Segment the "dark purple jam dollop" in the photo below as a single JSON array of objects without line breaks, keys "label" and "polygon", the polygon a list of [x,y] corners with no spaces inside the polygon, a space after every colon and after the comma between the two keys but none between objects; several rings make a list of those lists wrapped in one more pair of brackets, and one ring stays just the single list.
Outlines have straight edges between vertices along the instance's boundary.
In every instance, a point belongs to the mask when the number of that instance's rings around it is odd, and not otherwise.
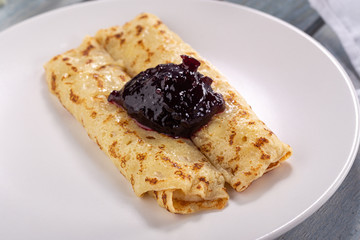
[{"label": "dark purple jam dollop", "polygon": [[213,91],[211,87],[212,79],[197,72],[200,62],[194,58],[185,55],[181,55],[183,62],[179,65],[171,63],[167,64],[161,64],[153,68],[148,69],[140,73],[128,82],[125,85],[120,91],[114,91],[108,96],[108,101],[124,108],[132,118],[136,119],[138,123],[153,130],[175,137],[181,137],[190,138],[193,133],[209,122],[212,116],[225,110],[225,104],[222,95]]}]

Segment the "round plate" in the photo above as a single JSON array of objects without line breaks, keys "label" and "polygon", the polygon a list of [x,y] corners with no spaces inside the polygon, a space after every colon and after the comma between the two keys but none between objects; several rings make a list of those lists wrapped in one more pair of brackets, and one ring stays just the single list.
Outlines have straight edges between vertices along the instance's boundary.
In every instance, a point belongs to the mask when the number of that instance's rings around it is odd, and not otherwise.
[{"label": "round plate", "polygon": [[[305,34],[279,20],[259,12],[228,3],[212,1],[167,1],[93,1],[68,7],[35,17],[6,30],[0,34],[0,104],[1,108],[0,169],[0,236],[4,239],[26,238],[47,239],[202,239],[241,239],[274,238],[295,226],[315,211],[333,194],[348,172],[355,157],[359,143],[359,109],[356,95],[349,79],[338,63],[326,50]],[[249,189],[241,193],[228,190],[231,198],[227,207],[220,211],[209,211],[187,216],[174,215],[161,208],[149,197],[137,198],[128,183],[111,162],[87,136],[86,132],[49,92],[45,83],[43,64],[55,55],[78,46],[86,35],[94,35],[98,29],[125,23],[141,12],[150,12],[159,16],[167,25],[220,70],[247,100],[259,116],[281,139],[293,147],[294,155],[280,167],[254,182]]]}]

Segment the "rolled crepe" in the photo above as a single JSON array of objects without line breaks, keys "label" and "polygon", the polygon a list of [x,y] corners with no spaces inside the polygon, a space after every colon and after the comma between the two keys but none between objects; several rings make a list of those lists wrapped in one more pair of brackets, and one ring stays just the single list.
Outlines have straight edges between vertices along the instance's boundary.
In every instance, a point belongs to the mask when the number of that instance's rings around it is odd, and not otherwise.
[{"label": "rolled crepe", "polygon": [[96,38],[101,45],[110,53],[113,58],[122,61],[126,72],[132,77],[144,70],[165,63],[180,63],[182,54],[188,55],[198,59],[201,63],[199,70],[202,74],[208,76],[214,80],[212,87],[215,91],[222,94],[226,103],[226,110],[219,114],[215,115],[209,123],[193,135],[191,139],[199,149],[224,176],[227,182],[238,191],[244,190],[256,179],[260,177],[266,172],[276,167],[293,153],[290,146],[280,141],[277,137],[256,115],[241,95],[232,87],[221,73],[187,44],[177,35],[166,27],[158,17],[148,13],[143,13],[121,27],[117,26],[98,31]]},{"label": "rolled crepe", "polygon": [[141,196],[148,192],[155,197],[159,205],[171,212],[185,214],[204,209],[221,209],[226,205],[228,198],[224,185],[225,181],[223,176],[209,163],[204,155],[200,153],[190,140],[172,138],[154,131],[145,130],[137,125],[135,121],[130,118],[124,110],[108,102],[107,97],[111,91],[122,87],[129,77],[123,70],[122,64],[115,62],[107,52],[91,37],[87,37],[79,47],[57,56],[50,60],[45,66],[47,83],[51,92],[56,95],[62,104],[84,127],[89,135],[108,156],[131,184],[136,195]]}]

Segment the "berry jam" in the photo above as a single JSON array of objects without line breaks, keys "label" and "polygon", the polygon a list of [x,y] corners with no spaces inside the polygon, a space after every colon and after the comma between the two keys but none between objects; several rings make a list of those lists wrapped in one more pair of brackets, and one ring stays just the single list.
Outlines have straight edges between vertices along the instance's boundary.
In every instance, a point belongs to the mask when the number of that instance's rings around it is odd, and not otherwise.
[{"label": "berry jam", "polygon": [[200,62],[194,58],[185,55],[181,55],[183,62],[179,65],[171,63],[167,64],[161,64],[153,68],[148,69],[140,73],[128,82],[125,85],[120,91],[112,91],[108,98],[108,101],[126,109],[129,115],[142,125],[156,131],[175,137],[181,137],[190,138],[193,133],[209,122],[212,116],[225,110],[225,104],[222,95],[213,91],[211,87],[212,79],[197,72]]}]

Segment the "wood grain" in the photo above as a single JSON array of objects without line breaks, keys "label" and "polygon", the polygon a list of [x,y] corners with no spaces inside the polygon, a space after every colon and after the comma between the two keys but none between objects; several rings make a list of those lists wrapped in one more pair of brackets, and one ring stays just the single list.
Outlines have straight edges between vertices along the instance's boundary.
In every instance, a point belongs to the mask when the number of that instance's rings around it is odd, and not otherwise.
[{"label": "wood grain", "polygon": [[6,2],[6,4],[0,7],[0,31],[1,31],[11,26],[24,20],[42,13],[45,12],[76,3],[84,2],[84,0],[30,0],[32,1],[26,0],[11,0]]}]

